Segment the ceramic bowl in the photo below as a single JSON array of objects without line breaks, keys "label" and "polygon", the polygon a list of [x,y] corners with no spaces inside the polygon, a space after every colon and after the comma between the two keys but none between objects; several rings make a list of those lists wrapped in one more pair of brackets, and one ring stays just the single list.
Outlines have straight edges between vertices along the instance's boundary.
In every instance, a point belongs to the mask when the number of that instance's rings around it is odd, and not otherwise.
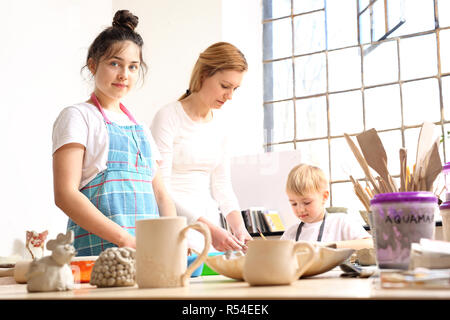
[{"label": "ceramic bowl", "polygon": [[243,280],[243,272],[245,259],[244,255],[231,258],[227,259],[226,255],[216,255],[214,256],[208,256],[205,262],[208,266],[210,268],[220,274],[233,279],[238,280]]},{"label": "ceramic bowl", "polygon": [[[355,250],[353,249],[338,249],[326,247],[316,247],[317,253],[312,264],[304,273],[301,278],[308,277],[320,274],[328,271],[332,269],[340,264],[351,256]],[[303,257],[308,254],[301,252],[297,254],[297,260],[300,267],[303,263]]]},{"label": "ceramic bowl", "polygon": [[97,261],[98,256],[79,256],[81,257],[76,257],[72,258],[70,265],[71,265],[72,273],[74,277],[74,282],[77,283],[86,283],[90,282],[90,278],[93,266],[94,266],[96,259]]},{"label": "ceramic bowl", "polygon": [[[311,266],[306,270],[302,276],[302,278],[312,276],[329,271],[340,264],[351,256],[355,250],[353,249],[337,249],[325,247],[317,247],[317,254]],[[224,276],[237,280],[243,280],[243,273],[245,258],[245,256],[241,256],[230,259],[227,259],[225,255],[219,255],[215,256],[209,256],[205,262],[211,269]],[[300,252],[296,255],[300,267],[304,260],[303,258],[307,253]]]}]

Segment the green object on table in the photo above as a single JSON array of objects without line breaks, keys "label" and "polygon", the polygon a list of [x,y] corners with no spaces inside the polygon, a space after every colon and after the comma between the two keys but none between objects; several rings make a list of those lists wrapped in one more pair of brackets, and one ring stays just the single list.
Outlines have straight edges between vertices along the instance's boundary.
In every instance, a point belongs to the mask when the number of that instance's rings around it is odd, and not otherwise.
[{"label": "green object on table", "polygon": [[[213,270],[205,263],[204,264],[201,276],[210,275],[219,275],[219,273],[218,273]],[[208,253],[208,257],[209,256],[223,255],[225,253],[223,252],[211,252],[213,253]]]}]

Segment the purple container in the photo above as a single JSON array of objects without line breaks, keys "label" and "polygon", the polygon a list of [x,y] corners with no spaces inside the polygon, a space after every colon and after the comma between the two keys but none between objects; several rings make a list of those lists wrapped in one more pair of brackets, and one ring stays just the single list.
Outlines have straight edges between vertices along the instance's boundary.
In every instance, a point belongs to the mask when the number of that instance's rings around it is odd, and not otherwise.
[{"label": "purple container", "polygon": [[433,239],[435,226],[434,219],[435,213],[438,208],[438,199],[432,192],[403,192],[401,193],[388,193],[375,195],[371,202],[371,206],[374,244],[376,250],[377,262],[379,269],[408,269],[410,257],[411,243],[419,243],[421,238]]}]

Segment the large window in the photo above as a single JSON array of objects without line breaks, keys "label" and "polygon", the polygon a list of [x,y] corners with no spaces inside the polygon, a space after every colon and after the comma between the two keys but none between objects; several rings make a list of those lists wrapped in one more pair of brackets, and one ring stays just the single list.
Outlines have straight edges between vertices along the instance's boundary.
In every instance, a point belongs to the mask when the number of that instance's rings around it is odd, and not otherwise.
[{"label": "large window", "polygon": [[[450,1],[443,0],[263,0],[264,125],[266,151],[301,150],[302,161],[318,165],[329,174],[331,195],[330,206],[341,206],[356,210],[363,209],[356,196],[349,178],[350,174],[359,179],[363,179],[364,175],[345,141],[343,134],[347,133],[353,136],[371,128],[377,129],[387,152],[389,172],[398,178],[400,171],[398,151],[402,147],[407,147],[410,167],[414,164],[418,135],[423,121],[430,121],[438,125],[444,138],[450,130]],[[443,162],[449,157],[448,139],[444,139],[440,151]]]}]

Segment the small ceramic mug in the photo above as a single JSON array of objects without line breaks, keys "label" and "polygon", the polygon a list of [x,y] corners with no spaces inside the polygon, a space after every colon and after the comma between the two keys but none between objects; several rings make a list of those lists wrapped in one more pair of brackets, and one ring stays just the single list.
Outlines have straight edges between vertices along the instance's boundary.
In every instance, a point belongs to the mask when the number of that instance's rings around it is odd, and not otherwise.
[{"label": "small ceramic mug", "polygon": [[[291,240],[253,240],[248,243],[248,249],[245,260],[243,275],[245,281],[252,285],[287,285],[299,279],[304,272],[308,269],[313,262],[316,254],[314,247],[307,242],[295,242]],[[307,249],[308,255],[304,255],[305,262],[299,269],[297,258],[297,252]]]},{"label": "small ceramic mug", "polygon": [[[198,222],[187,226],[186,217],[163,217],[156,219],[145,219],[136,221],[136,282],[140,288],[155,288],[178,287],[186,286],[191,275],[206,259],[211,243],[211,237],[210,232],[207,226],[200,222]],[[193,229],[203,234],[205,239],[203,251],[194,262],[187,267],[187,247],[186,234],[189,229]]]}]

